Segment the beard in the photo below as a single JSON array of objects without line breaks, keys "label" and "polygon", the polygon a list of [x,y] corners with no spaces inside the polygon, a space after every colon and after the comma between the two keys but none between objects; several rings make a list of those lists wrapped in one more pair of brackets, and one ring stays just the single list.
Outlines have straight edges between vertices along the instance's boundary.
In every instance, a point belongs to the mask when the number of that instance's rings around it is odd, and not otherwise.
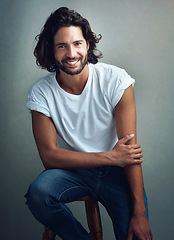
[{"label": "beard", "polygon": [[[86,65],[87,63],[87,55],[86,55],[84,60],[82,62],[82,58],[66,58],[66,59],[62,61],[62,64],[60,61],[56,60],[56,64],[58,68],[64,72],[69,75],[77,75],[82,72],[82,71]],[[69,60],[74,60],[74,61],[76,60],[81,61],[81,65],[80,66],[76,71],[72,71],[67,67],[66,66],[64,63],[68,61],[71,61]]]}]

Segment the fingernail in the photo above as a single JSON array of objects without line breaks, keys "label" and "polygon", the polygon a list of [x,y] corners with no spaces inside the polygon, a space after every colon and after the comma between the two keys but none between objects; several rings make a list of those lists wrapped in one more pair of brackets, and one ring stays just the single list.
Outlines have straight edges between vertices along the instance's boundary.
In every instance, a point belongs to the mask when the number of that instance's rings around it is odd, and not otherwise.
[{"label": "fingernail", "polygon": [[134,134],[131,134],[130,137],[134,137]]}]

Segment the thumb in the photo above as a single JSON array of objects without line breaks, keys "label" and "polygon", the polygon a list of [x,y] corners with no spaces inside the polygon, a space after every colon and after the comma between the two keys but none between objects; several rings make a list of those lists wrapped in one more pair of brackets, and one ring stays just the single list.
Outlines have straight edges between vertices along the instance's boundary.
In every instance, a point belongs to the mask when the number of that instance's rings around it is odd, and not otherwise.
[{"label": "thumb", "polygon": [[127,240],[132,240],[133,238],[133,233],[129,231],[128,235]]},{"label": "thumb", "polygon": [[123,144],[125,144],[134,137],[134,134],[129,134],[131,135],[127,135],[121,139],[120,138],[120,143]]},{"label": "thumb", "polygon": [[132,240],[133,236],[133,232],[129,230],[127,238],[127,240]]}]

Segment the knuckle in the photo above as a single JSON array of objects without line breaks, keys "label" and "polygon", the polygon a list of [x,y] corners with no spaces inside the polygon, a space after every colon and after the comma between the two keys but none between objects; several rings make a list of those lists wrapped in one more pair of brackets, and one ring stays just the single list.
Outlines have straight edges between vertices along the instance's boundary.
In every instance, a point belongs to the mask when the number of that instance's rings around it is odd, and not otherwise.
[{"label": "knuckle", "polygon": [[129,145],[127,146],[128,150],[131,150],[133,148]]},{"label": "knuckle", "polygon": [[128,155],[132,156],[130,155],[132,155],[132,150],[128,150]]},{"label": "knuckle", "polygon": [[141,149],[141,146],[142,145],[138,144],[135,146],[137,149]]}]

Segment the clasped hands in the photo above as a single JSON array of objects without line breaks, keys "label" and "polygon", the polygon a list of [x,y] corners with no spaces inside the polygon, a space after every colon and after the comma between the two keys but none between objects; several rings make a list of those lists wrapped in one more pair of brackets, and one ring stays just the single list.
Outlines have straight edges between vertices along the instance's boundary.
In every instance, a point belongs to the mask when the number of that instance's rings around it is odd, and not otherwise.
[{"label": "clasped hands", "polygon": [[143,161],[142,156],[143,158],[142,150],[140,144],[125,145],[134,137],[134,134],[130,134],[132,135],[127,135],[118,141],[117,143],[111,151],[110,154],[110,158],[113,165],[123,166],[123,167],[134,164],[141,164]]}]

